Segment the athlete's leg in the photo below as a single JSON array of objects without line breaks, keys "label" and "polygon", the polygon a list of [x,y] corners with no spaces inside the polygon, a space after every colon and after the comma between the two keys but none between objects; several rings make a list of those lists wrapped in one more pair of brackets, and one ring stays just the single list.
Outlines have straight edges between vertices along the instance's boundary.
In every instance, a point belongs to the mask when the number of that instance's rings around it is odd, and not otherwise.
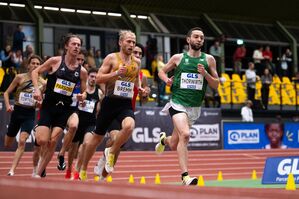
[{"label": "athlete's leg", "polygon": [[14,173],[17,166],[18,165],[21,158],[24,152],[25,148],[26,140],[28,139],[29,135],[27,132],[21,132],[20,135],[19,140],[18,147],[15,153],[13,162],[11,168],[10,167],[10,172]]},{"label": "athlete's leg", "polygon": [[110,153],[115,154],[126,141],[131,137],[133,130],[135,126],[135,120],[131,117],[126,117],[122,122],[122,128],[119,133],[116,134],[115,137],[114,141],[110,149]]},{"label": "athlete's leg", "polygon": [[[42,152],[42,157],[39,164],[38,171],[38,175],[42,175],[41,174],[46,167],[50,161],[55,151],[56,146],[59,138],[61,134],[63,129],[59,127],[55,127],[52,129],[51,138],[51,139],[46,149],[46,151]],[[45,147],[44,145],[43,147]]]},{"label": "athlete's leg", "polygon": [[67,122],[68,130],[68,131],[64,137],[64,141],[62,145],[61,149],[59,153],[59,156],[64,156],[64,155],[66,151],[70,145],[74,137],[78,127],[79,122],[79,118],[77,113],[75,112],[69,117]]},{"label": "athlete's leg", "polygon": [[189,140],[190,135],[188,122],[188,118],[186,113],[178,113],[172,116],[172,118],[174,127],[176,130],[179,138],[177,146],[177,151],[179,162],[181,169],[182,173],[187,172],[188,172],[188,151],[187,147]]},{"label": "athlete's leg", "polygon": [[96,151],[96,147],[100,144],[104,136],[102,135],[94,134],[91,136],[89,136],[84,139],[83,145],[82,156],[83,154],[83,159],[80,171],[80,176],[81,180],[86,180],[87,178],[86,173],[88,165],[89,162],[91,158],[95,152]]},{"label": "athlete's leg", "polygon": [[176,127],[174,127],[173,131],[171,136],[167,136],[163,141],[165,145],[169,146],[172,151],[177,150],[178,142],[179,142],[179,138],[178,131]]}]

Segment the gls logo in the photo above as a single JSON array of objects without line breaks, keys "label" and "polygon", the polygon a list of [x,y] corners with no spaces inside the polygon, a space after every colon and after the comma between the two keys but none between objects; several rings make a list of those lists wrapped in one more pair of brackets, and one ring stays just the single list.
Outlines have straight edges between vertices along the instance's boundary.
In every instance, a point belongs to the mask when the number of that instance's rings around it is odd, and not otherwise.
[{"label": "gls logo", "polygon": [[299,166],[298,161],[299,163],[299,158],[294,158],[296,159],[285,159],[280,162],[278,166],[277,171],[279,175],[287,175],[291,173],[294,175],[299,175]]},{"label": "gls logo", "polygon": [[132,86],[131,85],[131,83],[129,82],[121,82],[121,86],[128,87]]},{"label": "gls logo", "polygon": [[62,84],[67,86],[71,86],[71,82],[64,80],[62,80]]},{"label": "gls logo", "polygon": [[198,79],[198,74],[192,73],[188,73],[187,76],[187,78],[196,79]]},{"label": "gls logo", "polygon": [[132,135],[132,140],[136,143],[156,143],[159,141],[160,131],[161,133],[161,128],[157,127],[153,128],[151,132],[150,131],[148,127],[143,127],[145,128],[139,127],[138,127],[134,129]]}]

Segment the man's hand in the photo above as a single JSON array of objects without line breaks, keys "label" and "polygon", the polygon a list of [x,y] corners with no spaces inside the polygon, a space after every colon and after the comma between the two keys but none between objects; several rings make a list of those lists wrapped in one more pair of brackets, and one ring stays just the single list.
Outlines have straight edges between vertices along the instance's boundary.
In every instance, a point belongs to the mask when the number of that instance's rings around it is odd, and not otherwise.
[{"label": "man's hand", "polygon": [[6,111],[9,113],[13,111],[13,106],[9,104],[10,105],[6,107]]},{"label": "man's hand", "polygon": [[42,95],[40,90],[39,89],[35,89],[33,93],[33,98],[37,101],[42,101]]},{"label": "man's hand", "polygon": [[125,65],[120,65],[118,70],[116,72],[117,75],[122,77],[125,76],[125,75],[127,71],[127,69]]},{"label": "man's hand", "polygon": [[82,102],[86,99],[86,95],[84,93],[80,93],[76,95],[77,100],[81,102]]},{"label": "man's hand", "polygon": [[173,76],[169,78],[168,78],[166,82],[164,82],[168,85],[166,86],[171,86],[172,85],[174,76]]},{"label": "man's hand", "polygon": [[198,64],[198,71],[204,78],[206,76],[207,72],[202,64]]}]

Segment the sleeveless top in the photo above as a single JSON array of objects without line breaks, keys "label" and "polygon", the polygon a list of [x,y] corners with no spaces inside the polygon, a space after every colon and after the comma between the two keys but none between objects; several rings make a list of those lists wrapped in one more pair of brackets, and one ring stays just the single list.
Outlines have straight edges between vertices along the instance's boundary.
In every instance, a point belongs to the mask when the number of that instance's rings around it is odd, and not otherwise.
[{"label": "sleeveless top", "polygon": [[87,96],[84,102],[85,102],[85,106],[84,107],[80,105],[79,106],[78,105],[80,122],[87,123],[95,123],[96,119],[96,109],[97,105],[99,102],[100,98],[99,93],[99,89],[96,87],[94,92],[90,94],[87,92],[86,91]]},{"label": "sleeveless top", "polygon": [[48,74],[47,77],[48,77],[46,90],[45,93],[45,97],[44,101],[45,103],[54,104],[61,102],[66,106],[70,106],[72,102],[72,95],[76,85],[80,80],[80,78],[81,66],[79,65],[75,70],[71,70],[66,66],[65,61],[65,56],[62,56],[62,60],[60,65],[56,71],[52,74]]},{"label": "sleeveless top", "polygon": [[174,72],[174,80],[172,86],[172,101],[175,103],[180,104],[187,107],[200,107],[204,98],[205,93],[207,85],[207,81],[205,79],[202,75],[198,73],[197,68],[199,63],[203,65],[208,72],[208,64],[206,58],[206,54],[202,52],[201,53],[200,57],[190,57],[187,53],[183,53],[183,56],[180,63],[176,68]]},{"label": "sleeveless top", "polygon": [[[132,98],[134,93],[134,83],[135,83],[139,68],[138,69],[138,65],[134,60],[134,58],[131,54],[131,61],[129,65],[126,65],[127,71],[125,75],[121,77],[122,76],[117,76],[109,80],[106,84],[106,96],[111,96],[123,98]],[[113,68],[113,72],[118,70],[120,66],[125,65],[120,56],[120,53],[115,53],[115,54],[117,58],[117,67]]]},{"label": "sleeveless top", "polygon": [[[19,86],[18,86],[14,96],[15,102],[15,104],[23,107],[30,108],[35,108],[36,102],[33,97],[33,93],[34,87],[31,79],[28,73],[26,73],[23,82],[21,82]],[[42,82],[42,77],[39,77],[38,80],[38,86],[41,90],[43,85]]]}]

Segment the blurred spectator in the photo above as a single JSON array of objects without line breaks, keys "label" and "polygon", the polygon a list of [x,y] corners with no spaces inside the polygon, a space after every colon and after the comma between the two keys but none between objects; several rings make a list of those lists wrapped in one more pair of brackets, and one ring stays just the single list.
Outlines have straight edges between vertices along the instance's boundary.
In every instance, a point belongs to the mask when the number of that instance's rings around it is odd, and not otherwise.
[{"label": "blurred spectator", "polygon": [[146,69],[148,69],[148,70],[152,76],[153,74],[154,76],[154,70],[152,68],[152,63],[155,59],[158,52],[157,44],[157,40],[156,38],[152,38],[150,35],[149,38],[147,42],[146,43],[146,48],[145,52],[146,56]]},{"label": "blurred spectator", "polygon": [[254,121],[253,116],[252,108],[253,104],[251,100],[247,100],[241,110],[242,121],[245,122],[252,122]]},{"label": "blurred spectator", "polygon": [[6,45],[5,49],[1,51],[0,56],[1,54],[0,58],[2,62],[2,66],[5,72],[7,67],[8,68],[12,66],[13,66],[13,53],[10,45]]},{"label": "blurred spectator", "polygon": [[286,51],[285,51],[280,59],[280,69],[279,76],[281,77],[283,76],[292,77],[292,63],[293,65],[292,61],[293,61],[292,57],[292,53],[290,49],[288,48],[287,47]]},{"label": "blurred spectator", "polygon": [[[274,74],[276,74],[277,73],[275,67],[275,66],[272,61],[273,59],[272,50],[271,52],[270,46],[267,45],[265,48],[264,52],[263,50],[264,63],[264,67],[271,69],[271,73]],[[264,72],[264,71],[265,70],[261,71]]]},{"label": "blurred spectator", "polygon": [[23,42],[27,40],[26,39],[24,32],[22,32],[23,26],[19,24],[17,25],[17,29],[14,33],[13,38],[13,51],[16,52],[17,50],[21,50],[22,53],[23,51]]},{"label": "blurred spectator", "polygon": [[265,131],[270,143],[265,146],[265,149],[275,149],[273,148],[281,149],[285,149],[288,147],[282,143],[282,140],[284,132],[284,127],[283,123],[270,123],[265,125]]},{"label": "blurred spectator", "polygon": [[262,62],[263,62],[264,59],[263,54],[263,46],[260,46],[258,49],[254,50],[253,55],[253,59],[255,66],[255,67],[257,71],[256,73],[259,75],[261,75],[262,74],[264,70],[264,66]]},{"label": "blurred spectator", "polygon": [[165,66],[165,65],[164,61],[163,56],[162,54],[158,54],[157,57],[156,61],[157,65],[157,67],[155,71],[155,76],[156,76],[155,80],[156,79],[158,83],[158,90],[160,98],[160,99],[164,99],[165,95],[165,86],[166,86],[165,82],[161,80],[158,76],[159,71]]},{"label": "blurred spectator", "polygon": [[95,63],[97,68],[100,68],[102,64],[103,60],[103,58],[101,56],[101,50],[97,49],[99,50],[96,50],[95,55]]},{"label": "blurred spectator", "polygon": [[261,77],[262,86],[261,90],[262,100],[263,105],[265,110],[267,110],[268,106],[269,92],[269,88],[273,80],[272,75],[270,73],[268,68],[267,67],[264,71],[264,73]]},{"label": "blurred spectator", "polygon": [[237,48],[234,53],[233,57],[234,65],[234,73],[236,73],[240,75],[241,74],[241,70],[244,57],[245,59],[246,53],[246,49],[244,44],[243,44],[238,47]]},{"label": "blurred spectator", "polygon": [[189,45],[187,44],[186,43],[183,47],[182,53],[186,53],[185,52],[187,53],[189,49]]},{"label": "blurred spectator", "polygon": [[22,51],[21,50],[17,50],[17,51],[13,53],[12,61],[14,66],[19,74],[20,71],[20,67],[23,61]]},{"label": "blurred spectator", "polygon": [[215,43],[210,47],[209,52],[212,56],[213,55],[216,61],[216,66],[217,72],[220,76],[221,72],[221,56],[222,50],[221,52],[220,42],[217,40],[213,42]]},{"label": "blurred spectator", "polygon": [[26,44],[25,50],[23,56],[24,59],[29,59],[30,56],[34,54],[34,49],[32,45],[28,44],[27,46]]},{"label": "blurred spectator", "polygon": [[96,67],[95,57],[94,56],[93,49],[89,49],[87,53],[87,56],[86,61],[89,67],[94,68]]},{"label": "blurred spectator", "polygon": [[255,67],[253,62],[249,62],[248,64],[248,68],[245,73],[247,84],[247,99],[252,101],[253,103],[255,99],[256,84],[256,80],[257,81],[259,80],[259,76],[257,76],[255,71],[254,68]]},{"label": "blurred spectator", "polygon": [[16,71],[15,71],[14,67],[10,67],[5,70],[5,75],[4,75],[2,83],[0,88],[0,92],[5,92],[6,90],[9,86],[11,82],[12,82],[16,75]]},{"label": "blurred spectator", "polygon": [[62,56],[64,53],[64,49],[63,48],[59,48],[57,51],[57,56]]},{"label": "blurred spectator", "polygon": [[211,88],[208,84],[205,96],[205,107],[215,107],[219,108],[221,105],[220,97],[217,89],[215,89]]}]

